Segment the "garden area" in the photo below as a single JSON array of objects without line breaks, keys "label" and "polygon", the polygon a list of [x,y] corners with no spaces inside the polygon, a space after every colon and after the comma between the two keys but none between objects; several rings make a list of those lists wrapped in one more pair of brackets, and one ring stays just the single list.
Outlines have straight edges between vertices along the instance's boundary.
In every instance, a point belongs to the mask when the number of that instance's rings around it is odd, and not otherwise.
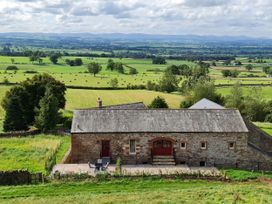
[{"label": "garden area", "polygon": [[46,174],[46,163],[53,154],[56,158],[56,163],[60,163],[66,153],[70,147],[70,137],[66,136],[46,135],[41,134],[36,136],[19,137],[9,138],[0,138],[0,171],[23,170],[27,170],[32,173],[42,172]]}]

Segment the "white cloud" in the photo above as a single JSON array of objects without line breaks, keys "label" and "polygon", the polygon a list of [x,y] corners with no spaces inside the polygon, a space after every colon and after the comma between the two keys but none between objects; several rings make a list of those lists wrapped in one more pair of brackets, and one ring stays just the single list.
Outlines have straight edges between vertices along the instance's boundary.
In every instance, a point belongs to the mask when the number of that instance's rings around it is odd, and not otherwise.
[{"label": "white cloud", "polygon": [[0,0],[0,23],[1,27],[0,32],[17,31],[42,32],[123,32],[127,33],[131,32],[172,34],[229,35],[271,36],[272,32],[272,0],[258,0],[254,1],[242,0],[154,0],[150,1],[144,0],[78,0],[74,1],[68,0]]}]

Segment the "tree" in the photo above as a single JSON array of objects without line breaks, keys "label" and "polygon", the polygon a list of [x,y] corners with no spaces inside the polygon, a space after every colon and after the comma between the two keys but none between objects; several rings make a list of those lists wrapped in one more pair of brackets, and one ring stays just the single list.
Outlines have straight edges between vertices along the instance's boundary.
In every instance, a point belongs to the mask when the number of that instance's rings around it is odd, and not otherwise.
[{"label": "tree", "polygon": [[43,60],[42,58],[39,58],[38,61],[39,64],[42,64]]},{"label": "tree", "polygon": [[102,70],[102,68],[100,64],[95,62],[90,62],[92,63],[88,64],[88,71],[93,74],[94,74],[94,76]]},{"label": "tree", "polygon": [[244,109],[244,98],[243,91],[239,82],[238,82],[234,84],[230,91],[230,93],[226,98],[226,107],[232,108],[236,108],[240,110],[242,112]]},{"label": "tree", "polygon": [[217,103],[222,104],[224,103],[224,99],[221,95],[216,92],[216,89],[214,84],[212,81],[200,80],[193,86],[193,87],[190,94],[189,99],[193,104],[204,98],[206,98]]},{"label": "tree", "polygon": [[16,63],[15,62],[15,59],[13,58],[10,59],[12,64]]},{"label": "tree", "polygon": [[39,104],[39,108],[37,108],[35,112],[36,112],[35,121],[35,126],[43,132],[48,132],[49,130],[53,130],[56,126],[58,118],[58,109],[59,111],[58,104],[58,100],[54,95],[53,89],[49,86],[46,87],[45,95],[40,99]]},{"label": "tree", "polygon": [[152,64],[166,64],[166,62],[165,58],[164,58],[160,56],[156,56],[158,57],[154,57],[152,60]]},{"label": "tree", "polygon": [[249,71],[253,70],[253,65],[252,64],[248,64],[248,66],[247,64],[245,68]]},{"label": "tree", "polygon": [[81,58],[75,58],[74,62],[75,66],[81,66],[83,63]]},{"label": "tree", "polygon": [[59,53],[55,53],[51,54],[49,58],[50,60],[53,64],[57,64],[58,60],[61,56],[61,54]]},{"label": "tree", "polygon": [[15,86],[8,91],[7,91],[5,96],[2,102],[2,105],[5,111],[7,111],[7,103],[8,101],[13,95],[18,96],[21,102],[24,114],[27,124],[27,125],[31,125],[34,123],[35,115],[35,107],[39,107],[39,102],[41,98],[45,95],[46,88],[49,84],[55,97],[57,98],[58,102],[58,108],[64,108],[66,100],[65,99],[65,94],[66,88],[64,84],[59,81],[56,80],[51,76],[47,74],[41,74],[39,75],[35,75],[32,79],[28,79],[16,86]]},{"label": "tree", "polygon": [[118,79],[116,78],[112,79],[111,79],[110,83],[111,87],[116,88],[118,87]]},{"label": "tree", "polygon": [[163,98],[159,96],[156,96],[158,97],[154,98],[150,105],[148,105],[148,108],[168,108],[168,105],[164,98]]},{"label": "tree", "polygon": [[115,64],[113,60],[112,59],[108,59],[107,69],[113,71],[114,69]]},{"label": "tree", "polygon": [[114,67],[116,71],[117,71],[122,74],[124,74],[124,68],[122,63],[120,62],[116,62]]},{"label": "tree", "polygon": [[171,73],[167,72],[166,71],[162,79],[160,80],[159,85],[160,90],[164,92],[168,92],[169,93],[177,90],[178,86],[178,81],[176,77],[176,76]]},{"label": "tree", "polygon": [[6,112],[3,124],[3,128],[5,132],[10,131],[27,130],[28,128],[24,115],[23,107],[19,96],[13,95],[6,101],[5,108]]},{"label": "tree", "polygon": [[131,67],[129,70],[129,74],[132,75],[138,74],[138,73],[137,69]]},{"label": "tree", "polygon": [[261,92],[262,92],[260,87],[252,87],[249,94],[246,98],[245,96],[244,105],[245,107],[243,111],[242,110],[242,114],[246,116],[249,120],[254,121],[264,121],[267,114],[269,113],[267,109],[267,105],[266,101],[261,98],[263,98],[261,94]]}]

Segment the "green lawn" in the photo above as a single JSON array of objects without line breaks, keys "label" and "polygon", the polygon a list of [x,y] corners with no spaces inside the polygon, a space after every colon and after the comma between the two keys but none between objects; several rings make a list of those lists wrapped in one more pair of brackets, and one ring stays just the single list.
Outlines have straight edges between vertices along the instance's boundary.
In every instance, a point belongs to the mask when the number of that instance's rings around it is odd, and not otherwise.
[{"label": "green lawn", "polygon": [[232,183],[205,181],[184,180],[150,179],[144,178],[146,179],[130,180],[126,179],[95,183],[82,182],[74,183],[55,183],[41,185],[37,185],[4,187],[0,187],[0,203],[253,203],[272,203],[272,186],[268,184],[254,182]]},{"label": "green lawn", "polygon": [[70,139],[68,136],[62,137],[63,136],[45,135],[39,135],[31,137],[31,136],[19,138],[0,138],[0,170],[8,170],[27,169],[31,172],[45,172],[45,161],[52,151],[54,151],[60,146],[59,150],[57,153],[57,162],[60,162],[68,150],[70,146]]}]

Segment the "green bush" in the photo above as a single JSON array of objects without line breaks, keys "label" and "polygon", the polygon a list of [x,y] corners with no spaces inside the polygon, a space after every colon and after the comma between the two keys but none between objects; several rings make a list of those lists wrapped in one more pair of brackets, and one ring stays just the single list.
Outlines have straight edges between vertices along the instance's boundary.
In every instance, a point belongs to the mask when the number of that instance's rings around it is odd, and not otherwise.
[{"label": "green bush", "polygon": [[121,176],[122,172],[121,167],[121,159],[122,158],[118,157],[116,163],[115,175],[117,176]]},{"label": "green bush", "polygon": [[18,67],[13,65],[6,67],[6,70],[18,70]]}]

